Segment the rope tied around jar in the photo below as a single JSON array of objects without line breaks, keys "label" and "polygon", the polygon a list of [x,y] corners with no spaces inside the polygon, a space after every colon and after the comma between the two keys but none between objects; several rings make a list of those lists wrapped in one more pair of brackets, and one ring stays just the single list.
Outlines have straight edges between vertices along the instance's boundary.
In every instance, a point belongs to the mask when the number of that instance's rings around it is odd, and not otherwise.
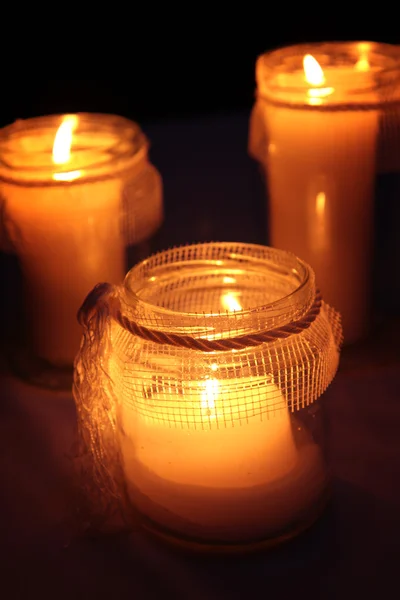
[{"label": "rope tied around jar", "polygon": [[254,347],[266,343],[272,343],[280,339],[284,339],[308,329],[320,313],[322,302],[322,297],[320,291],[316,290],[315,297],[308,311],[299,319],[273,329],[263,330],[254,333],[222,339],[214,339],[198,338],[176,333],[168,333],[145,327],[122,314],[120,301],[118,295],[118,288],[108,283],[99,283],[88,295],[78,313],[78,321],[86,329],[94,313],[106,311],[126,330],[132,334],[150,342],[206,352],[217,351],[239,350],[248,347]]}]

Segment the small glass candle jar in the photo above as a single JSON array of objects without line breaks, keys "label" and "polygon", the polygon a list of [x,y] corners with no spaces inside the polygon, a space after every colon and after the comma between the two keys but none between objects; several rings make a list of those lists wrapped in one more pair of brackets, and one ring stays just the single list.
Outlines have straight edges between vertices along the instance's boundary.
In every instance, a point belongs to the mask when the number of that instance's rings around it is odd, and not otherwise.
[{"label": "small glass candle jar", "polygon": [[256,61],[257,99],[250,126],[250,151],[261,163],[265,172],[269,202],[269,242],[274,246],[288,249],[304,259],[314,268],[323,296],[342,313],[345,343],[352,343],[363,337],[369,331],[374,212],[374,196],[377,172],[386,172],[394,168],[400,171],[400,161],[396,166],[392,157],[399,156],[400,142],[400,68],[399,51],[394,46],[363,42],[307,44],[284,48],[264,54]]},{"label": "small glass candle jar", "polygon": [[163,220],[161,178],[148,159],[148,142],[138,125],[124,118],[97,114],[79,114],[36,118],[18,121],[0,131],[0,190],[2,206],[2,234],[8,250],[15,252],[18,257],[22,274],[25,304],[25,322],[21,321],[21,334],[18,349],[13,354],[13,364],[19,374],[36,384],[53,387],[71,387],[72,367],[82,332],[76,320],[76,313],[88,292],[100,279],[117,284],[122,281],[127,265],[127,256],[133,261],[135,256],[141,259],[149,253],[148,244]]},{"label": "small glass candle jar", "polygon": [[84,478],[93,507],[106,518],[116,513],[116,503],[129,522],[140,522],[154,533],[196,547],[202,546],[224,550],[273,544],[291,537],[310,525],[319,516],[329,496],[329,471],[325,456],[320,396],[333,378],[338,366],[341,335],[340,321],[335,311],[323,303],[316,289],[313,271],[294,255],[270,248],[246,244],[214,243],[183,247],[157,254],[130,270],[122,288],[102,283],[89,295],[79,315],[86,331],[76,365],[75,394],[80,432],[81,456],[85,458]]}]

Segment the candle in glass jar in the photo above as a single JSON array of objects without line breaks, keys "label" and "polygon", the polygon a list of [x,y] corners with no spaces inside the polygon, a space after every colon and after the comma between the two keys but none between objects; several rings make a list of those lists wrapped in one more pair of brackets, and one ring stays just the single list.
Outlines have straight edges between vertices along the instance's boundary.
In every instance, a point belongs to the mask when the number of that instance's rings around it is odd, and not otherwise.
[{"label": "candle in glass jar", "polygon": [[[128,488],[133,500],[145,515],[168,528],[177,528],[188,534],[221,536],[228,540],[230,535],[266,535],[276,527],[294,521],[314,502],[326,483],[321,453],[304,429],[297,424],[295,433],[286,401],[279,387],[266,377],[225,378],[223,365],[211,361],[207,366],[209,372],[202,381],[174,382],[163,374],[153,374],[142,367],[137,376],[143,380],[143,398],[132,398],[132,403],[123,400],[120,409],[121,449]],[[233,293],[224,293],[220,304],[231,311],[242,309]],[[298,447],[296,433],[302,439]]]},{"label": "candle in glass jar", "polygon": [[[304,72],[291,72],[277,75],[275,91],[268,92],[268,99],[273,101],[263,104],[268,141],[266,166],[270,201],[270,236],[272,245],[292,251],[313,266],[324,298],[338,309],[342,316],[345,342],[353,342],[363,336],[367,331],[373,224],[373,199],[376,165],[376,151],[378,127],[378,110],[373,106],[377,99],[371,92],[360,94],[360,101],[372,105],[368,110],[346,109],[346,94],[356,75],[359,88],[373,88],[372,71],[365,52],[353,66],[328,66],[323,69],[311,54],[304,57]],[[324,106],[331,102],[335,105],[331,110]]]},{"label": "candle in glass jar", "polygon": [[[27,311],[30,324],[33,348],[36,354],[53,365],[64,366],[72,365],[79,343],[81,331],[76,319],[76,313],[87,293],[100,279],[118,283],[123,280],[125,265],[125,247],[120,225],[121,198],[123,182],[121,177],[101,177],[105,150],[116,142],[115,135],[110,132],[97,135],[95,141],[88,135],[79,137],[79,152],[75,153],[71,148],[79,117],[71,115],[64,117],[58,131],[39,136],[30,133],[9,142],[8,151],[13,154],[14,165],[18,165],[18,154],[23,155],[23,168],[31,167],[30,176],[39,170],[43,149],[52,142],[45,137],[53,136],[53,184],[43,185],[32,183],[24,185],[3,184],[3,194],[5,198],[8,232],[19,256],[24,279]],[[84,165],[96,165],[99,177],[89,181],[84,179]]]},{"label": "candle in glass jar", "polygon": [[172,400],[169,389],[163,396],[160,384],[155,384],[156,392],[147,399],[147,409],[140,412],[126,404],[121,407],[121,448],[128,489],[134,501],[145,515],[168,528],[180,528],[188,534],[202,535],[208,532],[229,539],[229,535],[264,535],[279,525],[294,521],[310,506],[326,484],[321,455],[316,445],[310,442],[304,446],[297,447],[287,406],[282,394],[276,385],[263,379],[219,381],[216,377],[212,376],[201,382],[191,382],[191,387],[184,384]]}]

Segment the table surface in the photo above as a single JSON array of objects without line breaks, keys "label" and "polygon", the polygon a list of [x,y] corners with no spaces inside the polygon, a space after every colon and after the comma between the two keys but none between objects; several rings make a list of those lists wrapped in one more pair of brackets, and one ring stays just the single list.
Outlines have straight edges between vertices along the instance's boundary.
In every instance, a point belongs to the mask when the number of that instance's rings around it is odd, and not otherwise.
[{"label": "table surface", "polygon": [[[400,319],[382,322],[369,341],[344,350],[339,374],[327,393],[326,400],[330,426],[328,434],[334,474],[334,493],[332,503],[318,523],[304,535],[278,549],[253,555],[224,557],[188,555],[161,545],[140,532],[129,537],[105,538],[95,540],[71,538],[68,522],[71,506],[71,465],[69,453],[73,439],[75,412],[71,394],[39,390],[12,378],[3,363],[0,379],[0,598],[115,598],[129,595],[141,599],[162,597],[195,599],[265,597],[272,589],[275,597],[287,597],[291,593],[311,598],[353,598],[354,594],[370,596],[397,584],[400,553],[400,352],[398,348]],[[246,154],[247,118],[244,114],[154,125],[145,128],[153,143],[152,158],[164,176],[166,221],[159,243],[165,246],[194,241],[218,239],[263,243],[265,227],[265,201],[256,166]]]}]

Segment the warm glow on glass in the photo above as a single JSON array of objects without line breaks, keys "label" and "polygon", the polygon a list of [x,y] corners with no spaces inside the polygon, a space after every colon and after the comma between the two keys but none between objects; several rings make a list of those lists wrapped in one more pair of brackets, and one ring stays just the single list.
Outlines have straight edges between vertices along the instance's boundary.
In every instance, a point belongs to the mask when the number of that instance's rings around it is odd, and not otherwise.
[{"label": "warm glow on glass", "polygon": [[[71,159],[71,149],[73,137],[73,132],[76,128],[78,123],[78,119],[77,115],[67,115],[59,127],[55,136],[53,147],[52,157],[54,164],[61,165],[68,163]],[[81,173],[77,170],[64,173],[53,173],[53,179],[60,181],[71,181],[79,177]]]},{"label": "warm glow on glass", "polygon": [[236,279],[233,277],[228,276],[224,276],[223,279],[223,283],[226,284],[234,284],[236,283]]},{"label": "warm glow on glass", "polygon": [[315,252],[327,251],[330,247],[329,230],[329,219],[326,213],[327,203],[327,198],[325,192],[321,191],[316,195],[315,202],[315,216],[313,217],[312,234],[312,244]]},{"label": "warm glow on glass", "polygon": [[324,192],[321,192],[317,194],[316,201],[316,212],[318,217],[322,218],[325,212],[326,196]]}]

